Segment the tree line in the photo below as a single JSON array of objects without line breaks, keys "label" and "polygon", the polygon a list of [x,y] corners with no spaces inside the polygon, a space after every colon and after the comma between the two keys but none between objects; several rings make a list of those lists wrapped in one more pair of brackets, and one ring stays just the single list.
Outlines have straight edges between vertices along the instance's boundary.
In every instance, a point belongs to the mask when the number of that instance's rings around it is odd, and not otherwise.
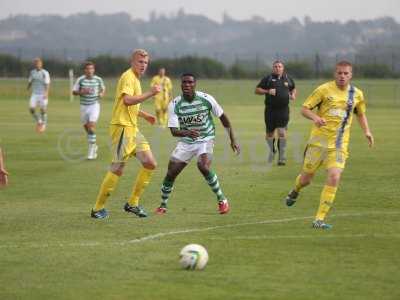
[{"label": "tree line", "polygon": [[[217,79],[221,78],[232,79],[251,79],[258,78],[270,72],[272,66],[245,61],[236,61],[232,65],[228,66],[214,59],[206,57],[188,56],[176,58],[162,58],[153,60],[149,66],[148,74],[156,74],[159,68],[165,67],[169,76],[174,77],[179,77],[182,73],[189,72],[196,74],[199,78],[204,78]],[[331,78],[333,69],[316,66],[314,61],[302,60],[286,61],[285,63],[287,72],[293,77],[297,79],[324,78]],[[109,77],[115,77],[120,75],[123,71],[129,67],[129,60],[124,57],[115,57],[107,55],[100,55],[86,59],[96,64],[96,71],[100,76]],[[0,54],[0,76],[5,77],[27,77],[32,67],[32,61],[21,60],[14,56],[6,54]],[[384,64],[374,63],[355,64],[354,73],[357,78],[399,78],[400,74],[395,72],[388,66]],[[54,77],[68,77],[68,73],[71,68],[75,74],[82,74],[82,63],[52,59],[44,59],[44,66]]]}]

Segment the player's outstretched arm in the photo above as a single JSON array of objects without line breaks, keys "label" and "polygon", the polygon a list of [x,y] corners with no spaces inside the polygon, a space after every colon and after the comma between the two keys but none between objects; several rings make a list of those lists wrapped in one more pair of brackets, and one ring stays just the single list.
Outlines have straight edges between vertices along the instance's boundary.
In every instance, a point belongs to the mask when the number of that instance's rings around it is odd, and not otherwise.
[{"label": "player's outstretched arm", "polygon": [[359,124],[363,131],[368,142],[369,147],[372,147],[374,144],[374,138],[369,128],[368,122],[367,118],[365,114],[357,114]]},{"label": "player's outstretched arm", "polygon": [[6,186],[8,183],[8,173],[5,168],[4,163],[3,156],[1,148],[0,149],[0,188]]},{"label": "player's outstretched arm", "polygon": [[138,114],[138,116],[144,119],[149,123],[152,125],[154,125],[156,121],[156,117],[153,115],[144,111],[140,110]]},{"label": "player's outstretched arm", "polygon": [[138,104],[143,102],[161,92],[161,87],[158,85],[154,85],[156,86],[151,87],[150,91],[144,93],[140,95],[135,96],[131,96],[126,94],[123,95],[123,101],[126,106],[129,106]]},{"label": "player's outstretched arm", "polygon": [[240,154],[240,146],[237,142],[232,128],[231,123],[229,119],[225,113],[224,113],[220,116],[220,120],[222,124],[226,130],[230,139],[230,144],[232,149],[236,154]]}]

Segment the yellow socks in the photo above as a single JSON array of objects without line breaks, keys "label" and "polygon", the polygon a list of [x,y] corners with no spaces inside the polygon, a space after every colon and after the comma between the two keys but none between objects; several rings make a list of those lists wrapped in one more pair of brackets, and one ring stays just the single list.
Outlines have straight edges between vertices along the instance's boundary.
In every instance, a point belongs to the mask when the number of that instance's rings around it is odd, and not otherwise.
[{"label": "yellow socks", "polygon": [[94,211],[98,211],[104,208],[106,202],[112,191],[114,191],[119,179],[119,176],[109,171],[106,175],[100,188],[100,190],[96,200],[96,205],[95,203]]},{"label": "yellow socks", "polygon": [[128,202],[130,206],[138,206],[139,202],[139,200],[146,187],[149,183],[153,172],[153,170],[144,168],[142,167],[137,176],[132,192],[132,194]]},{"label": "yellow socks", "polygon": [[300,176],[299,174],[296,178],[295,182],[295,186],[294,191],[298,193],[303,187],[300,183],[301,174]]},{"label": "yellow socks", "polygon": [[317,220],[324,220],[332,205],[336,195],[337,187],[336,187],[325,185],[322,191],[321,195],[319,208],[317,212],[316,219]]}]

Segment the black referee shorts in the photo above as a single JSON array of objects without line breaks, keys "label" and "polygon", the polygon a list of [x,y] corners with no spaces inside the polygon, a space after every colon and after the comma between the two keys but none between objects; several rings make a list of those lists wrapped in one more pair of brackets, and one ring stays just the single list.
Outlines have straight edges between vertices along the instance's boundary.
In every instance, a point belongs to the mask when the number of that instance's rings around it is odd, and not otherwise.
[{"label": "black referee shorts", "polygon": [[265,107],[264,113],[264,117],[266,128],[266,132],[269,133],[273,132],[276,128],[287,128],[287,127],[289,120],[289,107],[279,108],[280,109]]}]

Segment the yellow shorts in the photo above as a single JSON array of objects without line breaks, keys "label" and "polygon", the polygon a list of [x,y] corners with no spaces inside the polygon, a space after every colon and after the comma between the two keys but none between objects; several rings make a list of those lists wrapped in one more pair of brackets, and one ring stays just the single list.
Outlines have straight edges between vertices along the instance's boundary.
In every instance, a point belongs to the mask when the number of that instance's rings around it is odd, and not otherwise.
[{"label": "yellow shorts", "polygon": [[155,110],[157,111],[162,110],[167,110],[168,108],[169,103],[168,99],[159,98],[155,98],[154,102],[155,106]]},{"label": "yellow shorts", "polygon": [[336,168],[344,169],[346,160],[348,156],[347,152],[340,149],[330,149],[317,146],[309,145],[306,148],[304,156],[304,161],[302,171],[305,173],[315,173],[321,165],[325,167],[325,169]]},{"label": "yellow shorts", "polygon": [[136,127],[128,127],[115,125],[111,125],[110,128],[111,144],[112,158],[112,162],[126,162],[130,157],[135,156],[136,152],[150,151],[150,146],[145,138]]}]

